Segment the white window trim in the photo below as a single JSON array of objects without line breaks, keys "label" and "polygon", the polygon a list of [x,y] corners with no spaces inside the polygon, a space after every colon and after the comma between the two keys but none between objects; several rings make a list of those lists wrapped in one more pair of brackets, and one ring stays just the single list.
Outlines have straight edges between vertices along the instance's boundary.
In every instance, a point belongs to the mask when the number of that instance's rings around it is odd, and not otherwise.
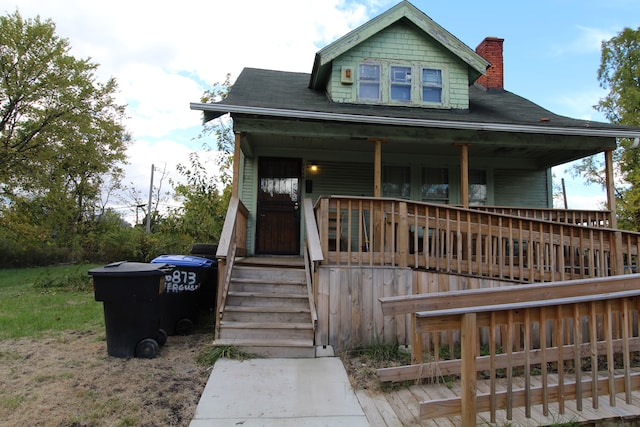
[{"label": "white window trim", "polygon": [[[357,102],[364,104],[437,108],[445,109],[450,107],[449,91],[451,85],[448,64],[436,63],[432,64],[418,63],[386,62],[382,61],[378,62],[370,62],[364,61],[358,63],[357,70],[358,70],[357,85],[354,85],[354,95]],[[392,67],[407,67],[411,69],[411,101],[399,100],[395,100],[391,98],[391,73]],[[434,102],[424,101],[422,95],[422,73],[423,69],[436,69],[441,71],[442,79],[442,97],[441,102]],[[379,90],[378,98],[364,98],[360,96],[360,67],[363,65],[369,65],[378,66],[380,71]]]},{"label": "white window trim", "polygon": [[[415,82],[414,74],[415,68],[411,65],[406,65],[390,64],[389,67],[388,90],[390,103],[397,103],[406,105],[415,104]],[[393,67],[402,68],[408,68],[410,77],[408,83],[404,82],[393,82]],[[392,98],[392,89],[394,85],[397,86],[408,86],[410,96],[409,100],[395,99]]]},{"label": "white window trim", "polygon": [[[384,84],[384,65],[380,63],[367,62],[363,62],[358,64],[357,71],[358,69],[357,84],[357,99],[362,102],[367,103],[373,103],[377,104],[384,103],[383,96],[382,96]],[[367,98],[361,97],[360,93],[361,85],[363,82],[360,77],[361,66],[377,66],[379,70],[378,83],[378,98]]]}]

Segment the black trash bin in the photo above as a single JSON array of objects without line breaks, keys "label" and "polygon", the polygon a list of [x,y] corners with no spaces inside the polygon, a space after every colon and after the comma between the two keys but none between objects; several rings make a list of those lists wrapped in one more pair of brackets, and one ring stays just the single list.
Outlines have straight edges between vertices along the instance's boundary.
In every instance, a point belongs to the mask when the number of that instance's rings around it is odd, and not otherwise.
[{"label": "black trash bin", "polygon": [[159,352],[159,348],[166,343],[167,335],[160,327],[161,315],[160,296],[164,292],[165,278],[171,271],[171,266],[164,264],[154,264],[123,261],[109,264],[89,271],[94,281],[95,301],[103,301],[107,346],[107,351],[110,356],[125,358],[135,357],[148,358],[154,358]]},{"label": "black trash bin", "polygon": [[169,335],[187,335],[191,333],[199,315],[200,310],[211,305],[215,308],[215,301],[217,277],[216,261],[207,258],[188,255],[162,255],[152,260],[151,263],[168,264],[173,267],[172,272],[165,277],[165,290],[163,295],[161,328],[165,330]]}]

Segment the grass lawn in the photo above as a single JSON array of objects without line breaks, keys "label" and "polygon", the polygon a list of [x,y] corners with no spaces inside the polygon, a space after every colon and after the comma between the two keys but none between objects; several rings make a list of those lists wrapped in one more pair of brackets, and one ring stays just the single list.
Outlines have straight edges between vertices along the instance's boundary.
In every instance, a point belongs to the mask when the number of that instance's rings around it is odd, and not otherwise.
[{"label": "grass lawn", "polygon": [[94,298],[92,277],[88,275],[88,270],[97,266],[84,264],[80,265],[33,268],[25,269],[8,269],[0,270],[0,340],[13,338],[30,337],[36,338],[53,335],[65,330],[86,331],[104,331],[103,307],[101,302],[96,302]]}]

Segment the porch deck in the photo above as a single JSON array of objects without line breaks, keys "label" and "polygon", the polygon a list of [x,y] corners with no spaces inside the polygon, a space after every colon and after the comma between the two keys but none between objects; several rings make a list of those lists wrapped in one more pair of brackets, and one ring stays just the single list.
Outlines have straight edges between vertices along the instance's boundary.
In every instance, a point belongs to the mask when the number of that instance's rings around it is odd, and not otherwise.
[{"label": "porch deck", "polygon": [[[420,402],[461,397],[460,381],[447,383],[415,385],[388,392],[358,390],[354,391],[371,426],[421,426],[456,427],[462,425],[461,416],[420,419]],[[566,422],[575,422],[581,425],[606,425],[611,422],[617,425],[636,425],[640,420],[640,393],[635,392],[631,405],[626,403],[624,393],[617,394],[616,407],[609,407],[609,396],[599,396],[599,409],[593,409],[591,400],[584,399],[582,411],[577,411],[576,401],[565,401],[565,413],[560,415],[557,403],[549,406],[549,416],[544,416],[541,405],[531,406],[531,418],[526,418],[524,408],[514,408],[512,419],[507,420],[505,411],[497,411],[495,423],[491,422],[489,412],[479,412],[477,416],[477,425],[492,426],[505,426],[560,425]],[[478,390],[488,392],[490,388],[489,381],[477,381]],[[542,387],[541,376],[532,376],[531,380],[534,387]],[[514,378],[516,388],[524,387],[524,378]],[[499,390],[506,391],[506,380],[498,382]],[[549,378],[551,382],[556,378]]]}]

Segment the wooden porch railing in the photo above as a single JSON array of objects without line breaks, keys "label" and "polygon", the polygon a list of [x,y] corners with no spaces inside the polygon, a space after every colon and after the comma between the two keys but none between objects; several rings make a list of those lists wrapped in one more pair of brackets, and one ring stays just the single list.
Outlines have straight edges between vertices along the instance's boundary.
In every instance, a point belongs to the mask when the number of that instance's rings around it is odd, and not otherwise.
[{"label": "wooden porch railing", "polygon": [[318,318],[316,307],[316,299],[317,291],[314,285],[317,281],[316,272],[318,264],[324,260],[322,253],[318,231],[318,227],[315,218],[312,201],[306,198],[303,205],[305,216],[305,226],[304,253],[306,276],[308,294],[312,320],[315,329]]},{"label": "wooden porch railing", "polygon": [[[429,269],[443,272],[526,282],[547,282],[615,275],[634,272],[637,268],[640,233],[624,232],[604,227],[607,215],[588,212],[581,216],[575,211],[560,211],[527,209],[521,212],[524,216],[508,215],[519,212],[513,208],[497,213],[480,210],[394,199],[332,196],[320,198],[315,206],[316,216],[325,263],[344,265],[383,265]],[[537,215],[549,219],[537,219]]]},{"label": "wooden porch railing", "polygon": [[529,218],[569,224],[597,227],[609,228],[611,211],[605,210],[574,210],[531,208],[509,207],[483,206],[473,206],[472,209],[512,216]]},{"label": "wooden porch railing", "polygon": [[[230,283],[234,261],[236,256],[246,254],[246,237],[248,216],[249,212],[242,202],[236,197],[232,197],[230,201],[222,231],[216,255],[218,262],[217,316],[218,321],[223,318],[223,312]],[[216,334],[218,334],[219,328],[216,328]]]},{"label": "wooden porch railing", "polygon": [[[593,409],[605,401],[598,398],[608,396],[608,404],[613,408],[623,392],[625,402],[631,404],[632,392],[640,389],[640,372],[637,364],[640,351],[640,338],[638,334],[638,310],[640,306],[640,274],[597,279],[587,279],[568,282],[522,285],[509,287],[381,299],[384,314],[413,313],[414,340],[411,344],[416,365],[378,370],[381,381],[393,381],[454,376],[460,378],[462,391],[459,398],[433,400],[420,403],[420,415],[425,419],[460,415],[464,426],[475,426],[478,412],[488,412],[492,423],[496,421],[496,411],[506,411],[506,419],[511,421],[514,407],[523,407],[527,418],[531,417],[532,406],[540,405],[545,416],[550,414],[550,405],[561,414],[565,414],[565,402],[573,400],[578,411],[582,411],[584,403],[590,400]],[[476,387],[480,371],[489,384],[489,391],[481,393]],[[445,335],[449,337],[448,347],[444,353],[440,342]],[[432,348],[427,357],[422,351],[426,344]]]}]

